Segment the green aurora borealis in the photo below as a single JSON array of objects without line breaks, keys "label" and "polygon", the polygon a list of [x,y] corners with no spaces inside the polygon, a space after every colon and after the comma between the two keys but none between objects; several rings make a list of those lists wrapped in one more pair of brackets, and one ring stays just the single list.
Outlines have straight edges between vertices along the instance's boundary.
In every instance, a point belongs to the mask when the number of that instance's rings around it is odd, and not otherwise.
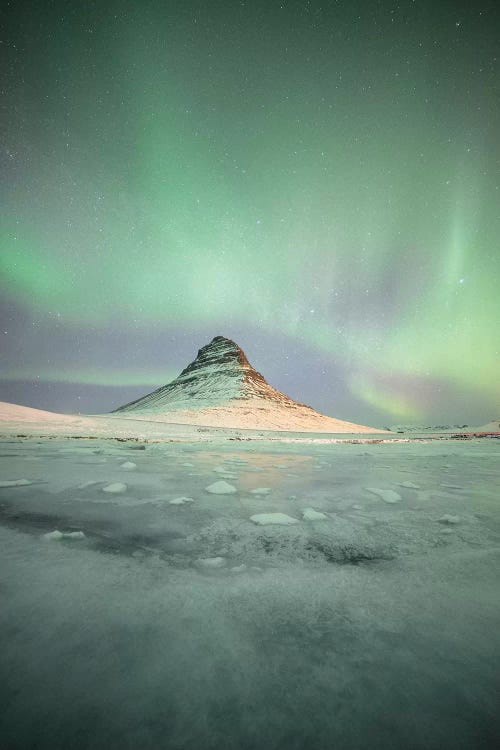
[{"label": "green aurora borealis", "polygon": [[[202,347],[213,334],[229,335],[240,343],[255,366],[276,352],[276,373],[283,369],[280,358],[301,346],[314,353],[325,372],[314,406],[335,415],[360,421],[365,413],[386,421],[487,420],[499,415],[500,152],[499,17],[495,4],[415,2],[258,3],[125,2],[117,3],[15,3],[7,14],[9,42],[4,46],[7,129],[4,137],[0,263],[3,322],[2,380],[27,382],[25,403],[37,404],[27,380],[115,385],[161,385],[189,362],[176,353],[176,342],[188,335]],[[92,336],[108,337],[111,353],[116,328],[130,330],[128,349],[116,356],[129,365],[116,368],[94,356]],[[168,332],[172,343],[160,361],[136,346],[143,332]],[[292,378],[285,383],[263,373],[275,386],[305,400]],[[308,362],[299,359],[289,365],[307,377]],[[329,373],[344,383],[341,405]],[[64,341],[77,341],[78,356],[68,357]],[[45,350],[30,349],[34,329]]]}]

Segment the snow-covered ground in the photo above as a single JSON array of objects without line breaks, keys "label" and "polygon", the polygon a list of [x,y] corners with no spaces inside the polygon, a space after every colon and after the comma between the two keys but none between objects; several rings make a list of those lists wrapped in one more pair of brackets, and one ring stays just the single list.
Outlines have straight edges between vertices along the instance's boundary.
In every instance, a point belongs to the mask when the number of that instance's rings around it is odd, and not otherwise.
[{"label": "snow-covered ground", "polygon": [[194,427],[146,425],[132,436],[130,419],[95,417],[93,439],[82,438],[89,423],[60,421],[39,437],[37,420],[2,424],[0,447],[0,634],[0,747],[10,750],[80,749],[289,750],[401,748],[494,748],[500,727],[497,711],[500,603],[497,572],[500,560],[499,440],[489,439],[366,443],[319,442],[311,435],[288,442],[256,432],[248,442],[228,430],[200,432]]},{"label": "snow-covered ground", "polygon": [[211,440],[215,437],[228,436],[265,437],[282,439],[286,437],[306,439],[314,435],[383,435],[387,432],[361,426],[314,413],[303,419],[296,417],[302,405],[293,408],[279,407],[266,400],[254,401],[248,400],[244,403],[237,402],[210,408],[185,410],[179,409],[169,412],[118,411],[112,414],[86,415],[54,413],[0,401],[0,435],[27,435],[31,436],[66,435],[72,437],[97,437],[151,439],[166,440],[170,439]]}]

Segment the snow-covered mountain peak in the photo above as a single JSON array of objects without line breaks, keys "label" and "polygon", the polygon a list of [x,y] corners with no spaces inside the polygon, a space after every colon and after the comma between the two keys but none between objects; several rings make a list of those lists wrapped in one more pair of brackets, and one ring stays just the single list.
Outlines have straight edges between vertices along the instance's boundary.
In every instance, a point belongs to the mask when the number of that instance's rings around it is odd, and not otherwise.
[{"label": "snow-covered mountain peak", "polygon": [[200,349],[194,361],[185,368],[176,379],[143,398],[119,408],[115,411],[154,411],[165,408],[169,410],[188,409],[197,409],[224,404],[237,400],[259,397],[273,399],[284,396],[267,384],[263,376],[252,367],[242,349],[233,340],[217,335],[211,342]]},{"label": "snow-covered mountain peak", "polygon": [[345,422],[320,414],[310,407],[294,400],[269,385],[261,373],[253,368],[242,349],[233,340],[217,335],[211,342],[200,349],[195,359],[172,382],[137,400],[116,409],[115,413],[129,413],[132,418],[206,425],[272,429],[322,431],[373,431],[369,428]]}]

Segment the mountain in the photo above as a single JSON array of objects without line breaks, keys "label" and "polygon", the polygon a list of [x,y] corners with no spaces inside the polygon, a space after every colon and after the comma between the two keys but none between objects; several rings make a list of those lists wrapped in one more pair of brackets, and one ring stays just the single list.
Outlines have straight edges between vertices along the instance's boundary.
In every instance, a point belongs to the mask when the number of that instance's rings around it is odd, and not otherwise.
[{"label": "mountain", "polygon": [[500,420],[494,420],[484,425],[478,426],[464,424],[444,425],[427,426],[410,424],[411,425],[393,425],[387,428],[390,432],[401,433],[462,433],[466,434],[475,433],[496,433],[500,432]]},{"label": "mountain", "polygon": [[443,424],[439,425],[428,425],[406,424],[400,424],[396,425],[392,425],[387,428],[392,432],[403,433],[437,433],[452,432],[465,431],[469,430],[468,425],[463,424],[447,425]]},{"label": "mountain", "polygon": [[500,433],[500,420],[497,419],[490,422],[475,429],[475,431],[479,432],[483,432]]},{"label": "mountain", "polygon": [[197,357],[170,383],[139,399],[118,408],[112,413],[131,418],[176,423],[239,428],[347,433],[362,432],[385,432],[376,429],[343,421],[323,415],[306,405],[295,401],[269,385],[263,376],[252,367],[242,349],[234,341],[217,335],[211,342],[199,350]]}]

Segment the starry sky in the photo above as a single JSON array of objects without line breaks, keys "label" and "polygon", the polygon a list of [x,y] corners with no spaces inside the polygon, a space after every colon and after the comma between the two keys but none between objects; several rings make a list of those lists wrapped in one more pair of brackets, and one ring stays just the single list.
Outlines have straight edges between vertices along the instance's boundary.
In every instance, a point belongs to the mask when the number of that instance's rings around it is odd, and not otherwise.
[{"label": "starry sky", "polygon": [[481,424],[500,415],[500,76],[500,9],[497,2],[452,2],[431,0],[308,2],[121,0],[117,2],[11,2],[3,15],[2,60],[2,107],[0,277],[1,352],[0,399],[46,409],[93,413],[109,410],[170,381],[215,334],[233,338],[273,386],[329,415],[377,426],[402,423]]}]

